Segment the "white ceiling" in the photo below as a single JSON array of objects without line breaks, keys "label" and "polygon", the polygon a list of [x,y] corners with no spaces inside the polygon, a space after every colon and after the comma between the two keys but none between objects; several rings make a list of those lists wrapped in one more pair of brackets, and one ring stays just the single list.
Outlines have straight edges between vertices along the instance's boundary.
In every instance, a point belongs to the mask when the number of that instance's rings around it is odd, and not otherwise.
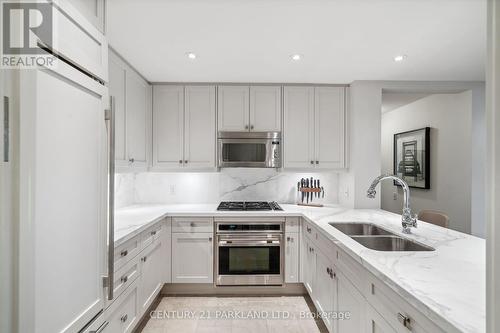
[{"label": "white ceiling", "polygon": [[[486,35],[486,0],[108,0],[108,35],[110,44],[151,82],[250,82],[349,83],[355,80],[448,80],[453,81],[472,80],[483,81],[485,73]],[[409,56],[403,63],[394,63],[393,57],[404,53]],[[289,56],[296,53],[304,55],[301,61],[293,62]],[[185,54],[191,51],[197,54],[197,60],[189,60]]]}]

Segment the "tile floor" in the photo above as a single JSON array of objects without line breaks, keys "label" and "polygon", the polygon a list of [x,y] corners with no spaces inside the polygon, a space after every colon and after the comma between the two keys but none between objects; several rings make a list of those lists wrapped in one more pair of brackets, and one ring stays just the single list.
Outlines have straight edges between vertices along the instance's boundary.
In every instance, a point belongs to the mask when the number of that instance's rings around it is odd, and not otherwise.
[{"label": "tile floor", "polygon": [[164,297],[155,310],[151,312],[151,316],[142,330],[141,333],[244,333],[322,333],[327,332],[324,324],[306,315],[311,314],[311,309],[303,296],[283,296],[281,297]]}]

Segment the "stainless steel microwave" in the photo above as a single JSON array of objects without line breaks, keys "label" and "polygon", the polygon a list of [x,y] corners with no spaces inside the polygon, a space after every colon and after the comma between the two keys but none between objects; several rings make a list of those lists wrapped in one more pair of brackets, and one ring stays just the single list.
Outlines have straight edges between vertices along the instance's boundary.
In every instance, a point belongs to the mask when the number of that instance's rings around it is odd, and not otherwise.
[{"label": "stainless steel microwave", "polygon": [[282,163],[281,134],[280,132],[224,132],[222,131],[218,133],[218,168],[238,167],[261,168],[281,168]]}]

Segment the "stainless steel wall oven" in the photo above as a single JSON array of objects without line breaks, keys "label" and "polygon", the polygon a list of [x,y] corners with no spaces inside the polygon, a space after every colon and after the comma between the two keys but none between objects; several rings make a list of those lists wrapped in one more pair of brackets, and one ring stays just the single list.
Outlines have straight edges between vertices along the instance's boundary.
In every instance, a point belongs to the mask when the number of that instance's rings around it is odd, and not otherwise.
[{"label": "stainless steel wall oven", "polygon": [[283,285],[283,280],[284,259],[283,252],[283,222],[279,221],[274,222],[244,221],[233,222],[229,221],[216,222],[217,244],[215,265],[216,279],[216,284],[221,286],[226,285]]}]

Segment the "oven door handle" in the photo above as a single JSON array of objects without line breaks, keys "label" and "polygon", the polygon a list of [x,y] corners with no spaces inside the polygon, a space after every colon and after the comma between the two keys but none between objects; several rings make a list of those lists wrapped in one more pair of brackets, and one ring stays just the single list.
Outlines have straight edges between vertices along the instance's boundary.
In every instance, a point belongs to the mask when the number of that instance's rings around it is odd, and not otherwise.
[{"label": "oven door handle", "polygon": [[280,246],[281,242],[277,239],[273,240],[220,240],[217,244],[221,247],[242,246]]}]

